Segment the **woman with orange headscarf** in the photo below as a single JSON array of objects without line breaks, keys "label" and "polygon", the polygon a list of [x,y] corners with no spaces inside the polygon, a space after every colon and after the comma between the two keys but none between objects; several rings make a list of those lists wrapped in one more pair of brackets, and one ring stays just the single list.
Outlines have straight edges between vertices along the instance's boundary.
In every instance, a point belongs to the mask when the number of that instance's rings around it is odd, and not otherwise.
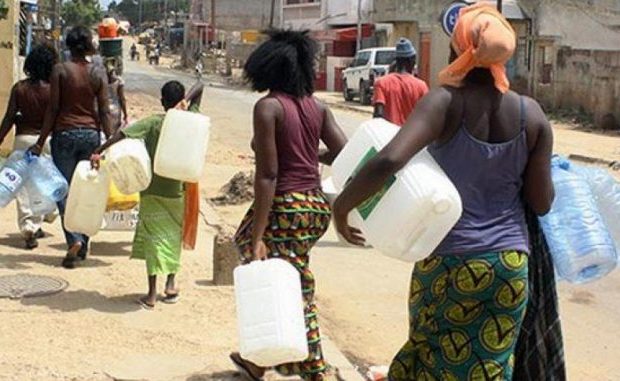
[{"label": "woman with orange headscarf", "polygon": [[549,170],[553,141],[551,128],[540,106],[533,100],[510,91],[504,65],[514,53],[516,42],[515,32],[505,18],[490,3],[479,3],[462,9],[452,39],[454,61],[440,73],[441,87],[433,90],[421,100],[396,137],[354,177],[335,202],[333,212],[338,232],[353,244],[363,244],[363,237],[346,223],[349,212],[380,189],[386,180],[404,166],[413,156],[426,147],[457,188],[463,202],[463,215],[439,247],[427,258],[415,264],[411,282],[409,339],[391,364],[389,376],[390,381],[413,380],[512,380],[515,346],[528,299],[528,266],[529,244],[523,199],[536,214],[543,215],[549,210],[555,195]]}]

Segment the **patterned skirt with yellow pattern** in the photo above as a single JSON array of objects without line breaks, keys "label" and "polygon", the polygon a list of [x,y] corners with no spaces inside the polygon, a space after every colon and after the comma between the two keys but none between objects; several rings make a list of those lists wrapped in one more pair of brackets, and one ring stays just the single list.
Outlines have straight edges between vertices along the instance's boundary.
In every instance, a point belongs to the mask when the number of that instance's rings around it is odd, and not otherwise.
[{"label": "patterned skirt with yellow pattern", "polygon": [[512,251],[475,255],[432,256],[416,264],[412,275],[409,304],[410,318],[410,328],[409,339],[392,362],[389,373],[389,381],[511,381],[514,362],[514,350],[527,304],[528,292],[528,254]]},{"label": "patterned skirt with yellow pattern", "polygon": [[[269,224],[263,238],[269,250],[269,257],[285,260],[295,267],[300,273],[302,290],[305,306],[305,317],[309,350],[309,356],[307,360],[300,363],[282,364],[274,369],[285,376],[298,375],[309,381],[319,381],[324,379],[327,368],[322,352],[317,314],[318,310],[314,301],[315,285],[314,276],[310,269],[310,250],[328,229],[331,217],[331,208],[324,195],[319,189],[305,192],[292,192],[275,196],[269,218]],[[254,208],[252,207],[245,216],[235,236],[235,242],[240,251],[242,263],[249,263],[253,257],[251,243]]]}]

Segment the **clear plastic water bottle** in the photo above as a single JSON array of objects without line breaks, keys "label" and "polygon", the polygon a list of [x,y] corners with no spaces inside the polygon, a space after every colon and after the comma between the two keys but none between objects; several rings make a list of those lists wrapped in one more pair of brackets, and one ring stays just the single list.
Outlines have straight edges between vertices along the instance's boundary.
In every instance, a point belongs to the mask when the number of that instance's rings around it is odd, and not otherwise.
[{"label": "clear plastic water bottle", "polygon": [[29,156],[30,176],[30,183],[35,187],[37,192],[42,196],[49,199],[54,203],[60,201],[66,197],[68,192],[68,183],[62,174],[57,168],[51,159],[51,158],[42,155],[38,157],[34,156]]},{"label": "clear plastic water bottle", "polygon": [[556,270],[561,278],[573,283],[583,283],[593,281],[601,278],[613,270],[617,264],[617,252],[607,227],[603,220],[587,178],[565,158],[555,156],[552,161],[552,177],[556,192],[556,196],[550,212],[545,216],[540,218],[542,228],[555,264]]},{"label": "clear plastic water bottle", "polygon": [[601,168],[589,167],[582,167],[581,169],[583,174],[588,180],[596,201],[601,214],[614,242],[616,247],[616,251],[620,254],[620,183],[615,180],[607,170]]},{"label": "clear plastic water bottle", "polygon": [[16,197],[17,193],[22,187],[27,179],[29,174],[28,161],[24,151],[14,151],[6,161],[0,170],[0,207],[5,207]]},{"label": "clear plastic water bottle", "polygon": [[57,208],[56,202],[52,199],[42,194],[39,190],[34,184],[31,177],[29,178],[24,185],[20,192],[26,192],[28,201],[29,203],[29,207],[33,215],[40,216],[45,216],[54,213]]}]

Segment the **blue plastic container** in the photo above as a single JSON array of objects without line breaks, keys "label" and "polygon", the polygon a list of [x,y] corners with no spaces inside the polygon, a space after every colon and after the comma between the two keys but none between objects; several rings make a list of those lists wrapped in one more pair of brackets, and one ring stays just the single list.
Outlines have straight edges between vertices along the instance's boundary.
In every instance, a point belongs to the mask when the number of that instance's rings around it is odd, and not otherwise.
[{"label": "blue plastic container", "polygon": [[620,183],[615,180],[607,170],[601,168],[591,167],[580,167],[582,173],[587,178],[594,195],[596,201],[601,214],[615,244],[617,253],[620,255]]},{"label": "blue plastic container", "polygon": [[28,184],[29,187],[31,183],[40,195],[53,201],[54,203],[63,200],[67,195],[69,186],[67,181],[49,157],[45,156],[30,156],[29,161],[30,180]]},{"label": "blue plastic container", "polygon": [[609,232],[600,212],[588,180],[584,175],[565,158],[555,156],[552,161],[552,175],[556,196],[550,212],[545,216],[540,218],[542,228],[551,252],[558,275],[562,278],[572,283],[585,283],[602,278],[615,268],[618,260],[616,250]]},{"label": "blue plastic container", "polygon": [[28,179],[29,171],[28,161],[24,151],[14,151],[6,161],[0,170],[0,207],[5,207],[12,201]]}]

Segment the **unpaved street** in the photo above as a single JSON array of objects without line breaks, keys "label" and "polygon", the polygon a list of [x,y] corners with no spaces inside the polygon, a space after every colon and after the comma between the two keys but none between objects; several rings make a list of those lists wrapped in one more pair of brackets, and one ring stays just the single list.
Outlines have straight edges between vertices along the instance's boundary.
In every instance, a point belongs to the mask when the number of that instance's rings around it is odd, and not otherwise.
[{"label": "unpaved street", "polygon": [[[0,380],[158,380],[189,381],[237,379],[226,355],[237,346],[232,287],[212,286],[212,241],[215,230],[201,222],[198,251],[184,253],[180,284],[183,299],[177,306],[158,304],[155,312],[141,311],[133,301],[147,288],[144,263],[127,259],[131,248],[131,233],[103,233],[94,238],[91,257],[78,269],[69,272],[60,267],[64,246],[58,222],[45,228],[52,236],[41,241],[40,248],[32,252],[21,250],[22,242],[16,234],[14,205],[0,211],[0,275],[24,272],[61,277],[70,283],[69,288],[58,295],[14,301],[0,298]],[[323,333],[360,366],[387,363],[407,337],[407,288],[412,265],[387,258],[371,249],[354,249],[341,245],[332,230],[313,252],[312,265],[317,276],[319,304]],[[617,360],[620,342],[614,338],[620,330],[620,271],[603,280],[588,286],[571,286],[564,283],[559,285],[570,381],[620,380],[620,364]],[[202,111],[211,117],[212,125],[207,168],[201,184],[205,198],[216,195],[221,186],[238,171],[253,168],[250,148],[252,105],[259,97],[245,91],[212,86],[206,88]],[[130,101],[130,113],[133,119],[159,110],[159,88],[166,80],[179,79],[189,86],[193,77],[128,61],[125,79]],[[558,129],[556,136],[557,152],[598,154],[610,159],[620,160],[620,138]],[[337,118],[349,135],[368,115],[334,109]],[[248,205],[215,208],[224,222],[235,225]],[[207,222],[213,223],[212,216],[206,213]]]}]

